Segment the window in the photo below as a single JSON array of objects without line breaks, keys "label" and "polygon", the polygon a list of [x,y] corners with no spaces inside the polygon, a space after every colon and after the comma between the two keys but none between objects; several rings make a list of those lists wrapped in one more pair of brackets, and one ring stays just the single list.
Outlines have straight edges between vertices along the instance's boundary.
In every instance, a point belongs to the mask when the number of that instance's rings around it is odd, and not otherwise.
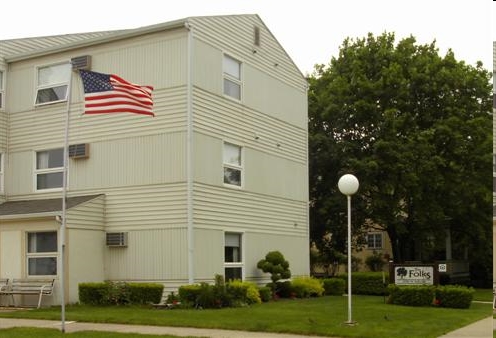
[{"label": "window", "polygon": [[224,54],[223,65],[223,90],[224,94],[237,100],[241,100],[241,63],[238,61]]},{"label": "window", "polygon": [[37,91],[35,104],[39,105],[63,101],[67,100],[67,95],[70,77],[71,67],[69,63],[63,63],[65,64],[60,64],[37,68]]},{"label": "window", "polygon": [[224,277],[226,281],[237,279],[242,280],[242,271],[243,267],[242,256],[242,246],[241,248],[242,235],[238,233],[225,233],[225,256],[224,261],[225,271],[225,275]]},{"label": "window", "polygon": [[57,231],[50,231],[48,232],[35,232],[27,234],[27,262],[28,276],[51,275],[57,275]]},{"label": "window", "polygon": [[49,150],[36,152],[36,166],[35,170],[36,190],[57,189],[62,187],[63,181],[63,148]]},{"label": "window", "polygon": [[4,91],[5,91],[4,86],[4,71],[0,70],[0,110],[2,110],[6,107],[3,106],[5,105],[4,100],[5,96]]},{"label": "window", "polygon": [[229,143],[224,143],[223,158],[224,166],[224,183],[229,185],[241,187],[242,179],[242,147]]},{"label": "window", "polygon": [[369,249],[382,249],[382,234],[380,233],[371,233],[367,235],[367,245]]}]

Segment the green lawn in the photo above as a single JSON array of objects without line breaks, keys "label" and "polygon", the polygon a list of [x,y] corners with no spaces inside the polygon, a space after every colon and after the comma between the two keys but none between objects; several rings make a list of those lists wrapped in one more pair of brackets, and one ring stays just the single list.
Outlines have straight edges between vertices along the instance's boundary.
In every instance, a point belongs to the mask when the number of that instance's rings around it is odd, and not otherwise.
[{"label": "green lawn", "polygon": [[[243,308],[229,308],[217,310],[186,310],[180,309],[168,310],[143,307],[106,307],[66,306],[66,321],[72,321],[177,326],[183,326],[254,331],[279,332],[339,337],[392,338],[419,337],[423,338],[436,337],[491,315],[491,304],[474,302],[469,309],[452,309],[429,307],[411,307],[385,304],[383,297],[371,296],[353,296],[353,319],[359,325],[349,326],[344,324],[348,317],[347,297],[338,296],[291,300],[281,300]],[[60,307],[42,309],[0,313],[1,317],[17,317],[60,320]]]},{"label": "green lawn", "polygon": [[[0,330],[0,336],[3,338],[60,338],[64,337],[75,338],[130,338],[134,337],[149,338],[153,337],[170,338],[178,338],[178,336],[164,335],[159,336],[153,335],[144,335],[132,333],[116,333],[108,332],[86,331],[70,333],[63,333],[59,330],[55,329],[41,328],[12,328]],[[183,338],[196,338],[194,337],[180,337]]]}]

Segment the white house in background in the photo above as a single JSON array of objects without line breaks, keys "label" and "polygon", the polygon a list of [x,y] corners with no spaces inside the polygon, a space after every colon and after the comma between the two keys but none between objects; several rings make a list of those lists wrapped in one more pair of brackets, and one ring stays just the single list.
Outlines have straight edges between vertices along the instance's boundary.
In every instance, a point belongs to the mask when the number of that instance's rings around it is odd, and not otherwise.
[{"label": "white house in background", "polygon": [[[64,270],[65,300],[69,303],[78,302],[78,283],[103,281],[162,282],[168,292],[184,284],[213,280],[215,274],[263,283],[270,278],[255,267],[268,251],[280,250],[289,262],[293,275],[309,275],[309,259],[307,117],[307,84],[303,75],[257,15],[229,15],[225,16],[193,17],[137,29],[8,40],[0,42],[0,278],[52,277],[56,279],[54,296],[44,299],[44,305],[60,304],[60,271]],[[71,60],[95,72],[118,75],[133,83],[153,86],[154,117],[132,114],[83,115],[84,97],[81,79],[77,72],[71,72]],[[65,118],[70,111],[65,264],[62,270],[59,248]]]}]

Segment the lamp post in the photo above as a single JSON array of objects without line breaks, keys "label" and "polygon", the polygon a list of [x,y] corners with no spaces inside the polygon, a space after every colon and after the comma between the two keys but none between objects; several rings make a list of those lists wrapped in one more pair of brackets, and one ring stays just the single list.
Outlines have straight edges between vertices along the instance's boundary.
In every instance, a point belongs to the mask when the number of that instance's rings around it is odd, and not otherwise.
[{"label": "lamp post", "polygon": [[345,324],[352,325],[356,323],[352,321],[352,316],[351,285],[351,196],[356,193],[359,187],[359,183],[357,178],[353,175],[349,174],[345,174],[339,179],[338,183],[338,187],[341,193],[347,196],[347,204],[348,234],[348,244],[347,242],[348,252],[348,320]]}]

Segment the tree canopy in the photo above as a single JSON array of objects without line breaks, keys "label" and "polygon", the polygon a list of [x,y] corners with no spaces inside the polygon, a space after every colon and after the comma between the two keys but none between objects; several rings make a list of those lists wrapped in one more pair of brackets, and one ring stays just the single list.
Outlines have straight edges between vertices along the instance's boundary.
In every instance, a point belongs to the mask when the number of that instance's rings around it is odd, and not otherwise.
[{"label": "tree canopy", "polygon": [[437,249],[442,248],[443,254],[446,235],[449,230],[456,246],[468,248],[471,255],[484,255],[491,260],[492,230],[492,195],[490,170],[492,161],[492,97],[490,80],[491,76],[481,63],[472,66],[456,60],[451,50],[441,57],[435,43],[419,45],[413,35],[396,43],[394,33],[384,33],[378,37],[371,34],[361,39],[346,39],[340,48],[339,56],[332,58],[328,66],[317,65],[313,74],[309,78],[309,115],[310,207],[311,237],[318,244],[326,233],[332,233],[333,246],[344,252],[346,239],[346,201],[337,188],[339,177],[346,173],[353,173],[360,181],[359,191],[353,198],[353,232],[358,233],[366,227],[375,227],[387,231],[393,246],[394,261],[439,259]]}]

